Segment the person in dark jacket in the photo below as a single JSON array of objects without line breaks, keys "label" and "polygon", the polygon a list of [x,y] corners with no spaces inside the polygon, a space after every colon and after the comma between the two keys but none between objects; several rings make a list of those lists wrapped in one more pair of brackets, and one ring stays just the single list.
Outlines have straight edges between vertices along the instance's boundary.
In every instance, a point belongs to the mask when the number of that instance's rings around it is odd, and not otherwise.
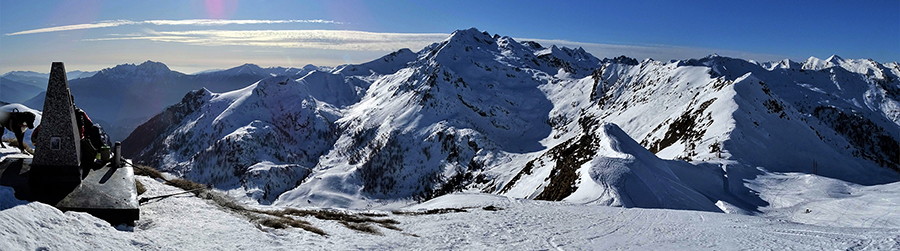
[{"label": "person in dark jacket", "polygon": [[[92,165],[99,150],[109,142],[108,137],[102,129],[90,119],[86,112],[74,105],[74,96],[73,99],[73,107],[75,114],[76,126],[79,131],[82,159],[81,161],[83,165],[89,164]],[[39,133],[40,125],[32,132],[32,140],[33,144],[37,144],[36,138]]]}]

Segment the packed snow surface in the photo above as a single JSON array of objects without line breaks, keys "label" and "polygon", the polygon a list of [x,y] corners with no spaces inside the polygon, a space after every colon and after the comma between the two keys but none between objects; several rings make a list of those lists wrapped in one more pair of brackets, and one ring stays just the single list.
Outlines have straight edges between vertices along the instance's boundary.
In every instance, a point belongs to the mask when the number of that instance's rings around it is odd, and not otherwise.
[{"label": "packed snow surface", "polygon": [[[616,249],[635,250],[660,249],[693,250],[764,250],[781,249],[804,250],[895,250],[900,248],[900,221],[896,209],[900,204],[900,183],[863,187],[813,175],[769,173],[753,184],[761,189],[763,198],[772,198],[772,204],[757,216],[684,210],[611,207],[589,204],[527,200],[489,194],[467,193],[450,194],[420,203],[379,208],[359,212],[385,214],[387,218],[399,221],[398,230],[380,228],[381,236],[351,230],[336,222],[307,217],[303,218],[330,235],[322,236],[298,229],[273,229],[256,225],[244,217],[206,200],[187,194],[151,201],[141,205],[141,215],[134,227],[114,226],[85,213],[61,211],[43,203],[16,200],[10,187],[0,187],[0,250],[246,250],[251,249],[284,250],[412,249],[423,250],[460,249],[471,250],[607,250]],[[137,176],[147,190],[141,199],[183,191],[147,177]],[[0,149],[3,158],[21,156],[10,149]],[[462,209],[443,213],[426,213],[438,209]],[[419,212],[418,216],[398,212]]]}]

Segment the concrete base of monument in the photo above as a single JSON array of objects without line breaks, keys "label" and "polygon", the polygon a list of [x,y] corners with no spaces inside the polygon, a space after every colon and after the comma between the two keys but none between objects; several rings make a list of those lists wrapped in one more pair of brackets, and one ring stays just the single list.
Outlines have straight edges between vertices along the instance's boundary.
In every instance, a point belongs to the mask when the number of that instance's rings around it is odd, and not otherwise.
[{"label": "concrete base of monument", "polygon": [[132,225],[139,219],[139,207],[133,169],[131,166],[126,165],[120,168],[113,167],[110,163],[97,170],[90,170],[86,177],[82,180],[80,185],[55,205],[58,209],[86,212],[105,220],[115,225],[124,223]]},{"label": "concrete base of monument", "polygon": [[[31,158],[7,158],[0,165],[0,185],[12,187],[16,190],[16,197],[23,200],[38,201],[52,205],[63,211],[72,211],[85,212],[102,219],[114,225],[123,224],[133,225],[140,215],[134,176],[133,167],[126,165],[120,168],[115,168],[110,163],[98,169],[81,171],[79,167],[77,174],[69,169],[56,170],[56,168],[38,167],[31,167]],[[77,177],[77,182],[73,182],[73,177]]]},{"label": "concrete base of monument", "polygon": [[29,168],[28,179],[29,191],[33,201],[39,201],[53,206],[67,196],[70,192],[74,190],[80,185],[83,173],[80,167],[74,166],[38,166],[33,164],[28,167],[24,167],[26,165],[23,159],[23,169]]}]

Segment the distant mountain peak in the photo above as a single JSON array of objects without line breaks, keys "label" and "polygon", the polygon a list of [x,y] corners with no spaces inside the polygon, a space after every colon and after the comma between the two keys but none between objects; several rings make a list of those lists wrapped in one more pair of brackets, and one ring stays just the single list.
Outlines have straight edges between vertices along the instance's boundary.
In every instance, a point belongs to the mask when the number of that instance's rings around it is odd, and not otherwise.
[{"label": "distant mountain peak", "polygon": [[801,69],[801,64],[796,62],[789,59],[782,59],[784,60],[761,63],[758,64],[769,70],[772,70],[777,68],[784,69]]},{"label": "distant mountain peak", "polygon": [[264,70],[263,68],[255,64],[249,63],[247,63],[222,71],[232,75],[238,75],[245,74],[256,75],[261,74],[265,71]]},{"label": "distant mountain peak", "polygon": [[472,27],[468,29],[460,29],[453,32],[450,37],[459,36],[467,37],[480,36],[486,36],[490,37],[490,34],[485,31],[482,31],[474,27]]},{"label": "distant mountain peak", "polygon": [[115,67],[106,68],[100,71],[105,71],[128,70],[146,70],[150,69],[157,70],[169,70],[169,68],[163,63],[148,60],[138,65],[131,63],[122,64],[114,66]]},{"label": "distant mountain peak", "polygon": [[308,64],[304,66],[303,65],[302,69],[308,71],[310,71],[317,70],[319,67],[312,64]]},{"label": "distant mountain peak", "polygon": [[32,71],[12,71],[2,75],[2,77],[6,77],[11,75],[15,75],[29,77],[45,77],[49,75],[46,73],[40,73]]},{"label": "distant mountain peak", "polygon": [[638,65],[639,61],[634,58],[631,58],[624,55],[621,55],[609,60],[608,58],[604,59],[605,62],[615,63],[619,64],[630,65]]},{"label": "distant mountain peak", "polygon": [[104,69],[92,77],[116,79],[127,79],[140,76],[139,77],[145,80],[144,82],[153,82],[148,79],[154,79],[167,78],[174,74],[177,75],[182,73],[180,73],[170,70],[164,63],[151,61],[148,60],[138,65],[132,64],[123,64],[113,67]]},{"label": "distant mountain peak", "polygon": [[165,64],[160,62],[156,62],[148,60],[138,65],[138,69],[148,69],[156,71],[170,71],[170,69]]},{"label": "distant mountain peak", "polygon": [[247,63],[238,67],[238,72],[236,73],[247,73],[254,74],[263,69],[259,66],[254,64],[248,63]]},{"label": "distant mountain peak", "polygon": [[840,64],[840,62],[844,61],[844,59],[837,55],[832,55],[827,59],[825,60],[834,64]]},{"label": "distant mountain peak", "polygon": [[559,58],[567,60],[578,61],[596,61],[596,58],[592,55],[584,50],[582,47],[574,48],[563,47],[559,47],[555,45],[551,45],[549,49],[542,50],[537,52],[536,55],[542,55],[551,54]]},{"label": "distant mountain peak", "polygon": [[462,30],[457,30],[452,33],[444,42],[457,43],[485,43],[489,44],[494,42],[495,38],[485,31],[483,32],[473,27],[473,28]]}]

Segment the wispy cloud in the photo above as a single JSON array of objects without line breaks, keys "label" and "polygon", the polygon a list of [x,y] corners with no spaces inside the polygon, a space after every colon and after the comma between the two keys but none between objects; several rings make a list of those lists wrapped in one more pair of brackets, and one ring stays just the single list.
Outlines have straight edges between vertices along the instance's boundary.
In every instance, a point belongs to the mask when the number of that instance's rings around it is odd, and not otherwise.
[{"label": "wispy cloud", "polygon": [[[178,31],[155,31],[144,28],[144,32],[124,34],[109,34],[107,38],[84,39],[84,41],[140,40],[210,46],[234,45],[243,46],[363,51],[391,51],[403,48],[421,48],[429,44],[445,39],[449,35],[442,33],[385,33],[339,30],[200,30]],[[728,50],[660,45],[623,45],[577,42],[564,40],[530,39],[516,39],[535,41],[548,46],[552,44],[569,47],[581,47],[599,58],[623,55],[636,58],[654,58],[660,60],[696,58],[715,53],[722,55],[765,61],[779,60],[787,57],[780,55],[762,54]],[[183,20],[146,20],[142,21],[120,20],[109,20],[92,23],[58,26],[28,30],[4,34],[10,36],[77,30],[92,29],[130,25],[183,26],[211,26],[300,23],[317,24],[344,24],[336,21],[316,19],[312,20],[260,20],[187,19]]]},{"label": "wispy cloud", "polygon": [[330,20],[322,20],[318,19],[312,20],[231,20],[209,19],[188,19],[186,20],[150,20],[142,21],[120,20],[109,20],[86,24],[81,24],[58,26],[36,29],[28,30],[4,34],[8,36],[65,31],[101,28],[121,26],[124,25],[139,25],[143,24],[160,25],[174,25],[197,26],[216,26],[236,24],[273,24],[296,23],[338,24],[343,23]]},{"label": "wispy cloud", "polygon": [[[86,39],[84,41],[144,40],[206,46],[242,46],[280,48],[298,48],[355,51],[392,51],[402,48],[420,49],[432,43],[446,39],[449,34],[439,33],[386,33],[340,30],[202,30],[180,31],[160,31],[146,30],[142,33],[112,34],[108,38]],[[622,55],[640,59],[649,58],[661,60],[699,58],[715,53],[720,55],[764,61],[782,60],[787,56],[744,52],[729,50],[661,45],[624,45],[576,42],[564,40],[533,39],[522,38],[517,41],[535,41],[547,47],[551,45],[563,46],[572,48],[581,47],[595,56],[601,58],[610,58]],[[232,20],[236,21],[252,21],[250,20]]]},{"label": "wispy cloud", "polygon": [[4,34],[7,36],[19,35],[41,33],[53,32],[74,30],[91,29],[98,28],[113,27],[123,25],[128,25],[137,24],[138,22],[131,21],[125,20],[115,20],[111,21],[103,21],[94,23],[86,24],[79,24],[71,25],[59,26],[44,28],[29,30]]},{"label": "wispy cloud", "polygon": [[151,31],[138,35],[133,34],[109,38],[85,39],[85,41],[143,40],[162,42],[184,43],[193,45],[214,46],[232,45],[245,46],[318,49],[335,50],[370,51],[391,51],[403,48],[421,48],[429,44],[445,39],[449,34],[437,33],[382,33],[358,31],[336,30],[195,30],[193,31]]}]

